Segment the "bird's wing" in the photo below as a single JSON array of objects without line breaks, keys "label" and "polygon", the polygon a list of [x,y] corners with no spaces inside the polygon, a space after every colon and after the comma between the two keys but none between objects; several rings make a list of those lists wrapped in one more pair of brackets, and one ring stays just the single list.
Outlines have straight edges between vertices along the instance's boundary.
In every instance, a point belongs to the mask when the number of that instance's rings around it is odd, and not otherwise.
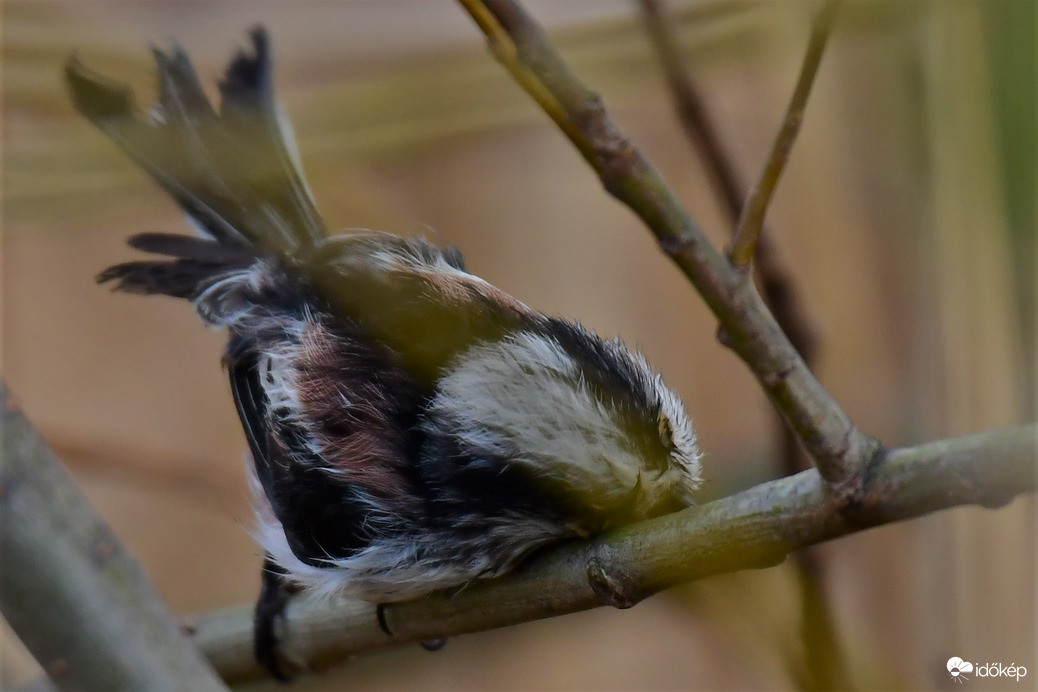
[{"label": "bird's wing", "polygon": [[431,385],[455,357],[475,343],[498,340],[514,330],[540,319],[536,313],[510,295],[479,278],[464,271],[460,253],[453,249],[444,250],[418,238],[403,238],[378,232],[337,236],[326,243],[309,269],[316,293],[328,303],[333,312],[351,321],[369,338],[388,347],[397,356],[397,364],[423,385]]}]

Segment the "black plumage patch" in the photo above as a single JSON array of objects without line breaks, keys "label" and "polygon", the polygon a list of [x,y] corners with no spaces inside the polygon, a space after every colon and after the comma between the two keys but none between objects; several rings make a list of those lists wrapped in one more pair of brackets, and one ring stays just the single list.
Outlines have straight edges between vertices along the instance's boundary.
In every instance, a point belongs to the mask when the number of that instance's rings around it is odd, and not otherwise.
[{"label": "black plumage patch", "polygon": [[642,455],[648,464],[662,471],[670,451],[661,437],[658,421],[662,403],[652,394],[655,390],[650,379],[651,374],[633,360],[634,356],[619,342],[604,340],[577,323],[553,317],[546,317],[540,326],[544,334],[553,338],[580,366],[584,385],[592,389],[597,398],[610,404],[617,416],[616,422],[622,426],[629,442]]},{"label": "black plumage patch", "polygon": [[567,354],[571,355],[580,366],[589,384],[595,387],[603,400],[611,401],[620,406],[638,408],[646,412],[659,407],[659,402],[650,401],[646,394],[651,388],[642,371],[632,362],[630,354],[624,350],[621,358],[613,343],[600,338],[575,322],[549,317],[544,320],[542,329],[544,334],[556,340]]},{"label": "black plumage patch", "polygon": [[222,98],[222,110],[226,113],[229,109],[240,108],[250,110],[260,107],[271,99],[272,81],[269,39],[262,28],[256,27],[250,33],[254,52],[238,51],[227,68],[224,78],[219,85]]},{"label": "black plumage patch", "polygon": [[338,482],[319,472],[322,463],[307,447],[308,432],[298,426],[277,418],[263,389],[259,360],[254,353],[239,354],[239,359],[228,366],[232,392],[253,458],[258,478],[285,533],[289,546],[300,561],[316,567],[330,567],[325,558],[346,558],[369,544],[372,537],[365,529],[366,523],[365,511],[352,484]]}]

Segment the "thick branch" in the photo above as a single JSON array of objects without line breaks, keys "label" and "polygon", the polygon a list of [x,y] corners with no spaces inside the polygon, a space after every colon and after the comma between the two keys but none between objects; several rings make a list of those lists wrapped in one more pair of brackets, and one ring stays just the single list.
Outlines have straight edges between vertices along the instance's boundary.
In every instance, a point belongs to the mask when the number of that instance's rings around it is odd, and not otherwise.
[{"label": "thick branch", "polygon": [[746,271],[750,265],[768,206],[789,157],[804,117],[807,101],[839,7],[839,0],[828,0],[815,19],[797,83],[765,166],[756,185],[752,188],[743,207],[738,225],[728,253],[730,259],[739,270]]},{"label": "thick branch", "polygon": [[656,170],[610,118],[597,95],[584,88],[549,43],[542,29],[517,5],[509,0],[459,0],[489,39],[491,49],[506,68],[556,122],[600,176],[606,189],[642,218],[667,253],[691,281],[721,323],[724,340],[749,366],[778,410],[787,418],[827,481],[839,487],[841,496],[852,503],[863,488],[862,474],[879,450],[878,442],[859,431],[812,374],[775,321],[753,286],[712,246]]},{"label": "thick branch", "polygon": [[[873,483],[853,515],[841,510],[815,469],[774,481],[708,504],[618,530],[590,542],[569,543],[542,553],[505,578],[471,585],[454,595],[438,595],[385,607],[392,638],[379,629],[373,605],[354,601],[318,602],[301,595],[289,603],[282,647],[294,660],[319,669],[361,653],[399,644],[490,629],[606,605],[626,607],[673,585],[718,574],[778,564],[790,551],[854,532],[964,504],[998,507],[1035,487],[1036,425],[981,433],[890,452],[873,475]],[[234,683],[264,675],[251,656],[252,610],[245,606],[199,617],[192,627],[194,640],[225,679]]]},{"label": "thick branch", "polygon": [[79,492],[69,475],[20,411],[0,381],[0,404],[3,410],[3,454],[0,460],[0,611],[60,690],[223,690],[227,689],[184,635],[138,564]]}]

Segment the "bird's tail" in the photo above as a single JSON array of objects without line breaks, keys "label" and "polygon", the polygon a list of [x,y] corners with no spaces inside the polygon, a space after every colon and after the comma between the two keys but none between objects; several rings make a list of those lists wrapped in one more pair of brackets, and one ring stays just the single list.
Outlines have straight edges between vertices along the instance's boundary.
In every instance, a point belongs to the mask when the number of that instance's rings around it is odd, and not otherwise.
[{"label": "bird's tail", "polygon": [[136,109],[131,89],[90,71],[74,57],[66,64],[65,75],[75,107],[140,165],[177,201],[197,228],[220,244],[284,258],[305,258],[326,234],[300,167],[295,142],[286,118],[282,117],[273,96],[269,40],[264,30],[258,27],[251,32],[252,52],[240,51],[232,60],[219,86],[220,104],[217,112],[210,103],[186,54],[176,46],[168,53],[154,49],[160,93],[157,101],[146,113]]}]

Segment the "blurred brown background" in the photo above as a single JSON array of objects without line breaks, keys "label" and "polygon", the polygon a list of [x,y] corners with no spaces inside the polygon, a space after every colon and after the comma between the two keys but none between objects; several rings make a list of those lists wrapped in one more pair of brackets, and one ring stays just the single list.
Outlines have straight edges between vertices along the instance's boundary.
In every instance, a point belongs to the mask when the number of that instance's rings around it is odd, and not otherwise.
[{"label": "blurred brown background", "polygon": [[[250,25],[264,23],[274,38],[278,92],[295,125],[307,174],[329,225],[431,234],[462,247],[470,269],[540,310],[568,316],[639,347],[684,397],[706,452],[707,497],[725,494],[778,475],[768,405],[746,368],[715,341],[712,316],[632,214],[609,198],[575,151],[491,58],[474,23],[450,0],[333,2],[4,2],[3,374],[28,413],[147,569],[174,610],[184,614],[249,601],[258,589],[260,553],[247,534],[252,522],[241,469],[245,446],[218,360],[224,335],[203,329],[185,303],[110,294],[92,283],[95,272],[132,255],[122,242],[130,232],[187,231],[173,203],[68,106],[60,65],[74,50],[86,64],[133,83],[145,105],[154,93],[146,44],[178,40],[210,87]],[[1027,0],[996,2],[849,2],[843,10],[768,224],[782,260],[793,272],[821,344],[820,377],[862,429],[895,446],[1034,419],[1035,5]],[[436,656],[414,647],[367,657],[322,678],[297,682],[299,689],[730,689],[791,687],[799,640],[796,582],[789,565],[722,577],[657,596],[629,612],[601,610],[454,640]],[[1025,497],[996,512],[965,508],[824,545],[833,613],[855,685],[862,688],[950,688],[944,663],[950,656],[1028,666],[1026,682],[975,681],[975,688],[1022,689],[1038,678],[1035,650],[1035,502]],[[674,2],[671,17],[690,65],[744,179],[756,175],[790,94],[805,42],[811,3]],[[676,123],[660,71],[633,3],[617,0],[526,2],[585,82],[601,92],[616,118],[656,164],[719,245],[728,231],[700,166]],[[40,675],[8,633],[0,650],[0,688],[18,687]]]}]

